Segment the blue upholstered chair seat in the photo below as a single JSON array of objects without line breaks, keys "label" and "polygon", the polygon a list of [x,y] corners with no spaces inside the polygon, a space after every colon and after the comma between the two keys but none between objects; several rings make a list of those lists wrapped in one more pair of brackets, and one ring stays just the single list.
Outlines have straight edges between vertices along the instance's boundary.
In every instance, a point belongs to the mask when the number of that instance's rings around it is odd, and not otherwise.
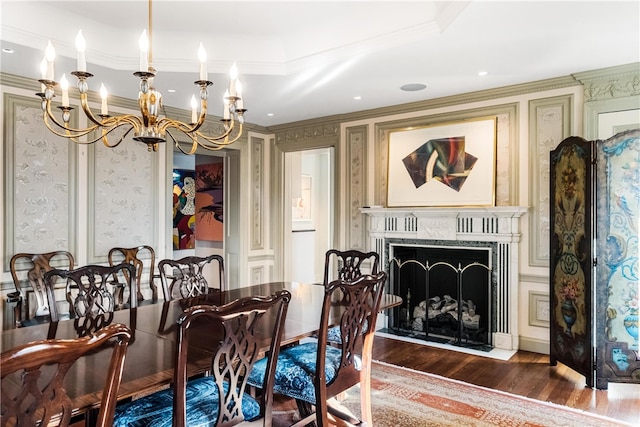
[{"label": "blue upholstered chair seat", "polygon": [[[116,407],[114,427],[168,427],[172,426],[173,406],[173,389],[169,388]],[[218,417],[218,390],[212,377],[202,377],[188,382],[186,389],[187,415],[186,424],[190,427],[197,427],[214,425]],[[260,407],[258,402],[250,396],[245,393],[242,404],[242,411],[246,420],[256,419],[260,414]],[[225,392],[229,389],[226,382],[224,388]]]},{"label": "blue upholstered chair seat", "polygon": [[[314,404],[316,404],[314,382],[318,347],[316,342],[309,342],[281,350],[278,360],[275,376],[274,392]],[[327,346],[325,373],[327,384],[331,383],[335,378],[341,359],[341,350]],[[266,358],[256,362],[248,380],[249,385],[260,388],[263,383],[266,366]]]},{"label": "blue upholstered chair seat", "polygon": [[[329,328],[327,334],[327,342],[332,343],[341,344],[342,342],[342,338],[340,328],[339,326],[334,326],[336,327]],[[362,334],[366,333],[368,329],[368,322],[366,319],[363,326]]]}]

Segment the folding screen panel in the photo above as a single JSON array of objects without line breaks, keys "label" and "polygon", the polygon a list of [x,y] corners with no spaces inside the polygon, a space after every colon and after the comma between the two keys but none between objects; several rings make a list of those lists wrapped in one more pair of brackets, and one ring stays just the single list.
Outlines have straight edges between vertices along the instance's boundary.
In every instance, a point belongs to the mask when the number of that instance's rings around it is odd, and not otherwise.
[{"label": "folding screen panel", "polygon": [[579,137],[571,137],[562,141],[556,149],[551,152],[550,185],[551,218],[550,277],[551,287],[550,292],[552,312],[550,327],[550,360],[553,366],[558,361],[586,376],[588,386],[593,386],[593,355],[591,307],[592,281],[592,251],[591,208],[592,204],[591,181],[591,143]]},{"label": "folding screen panel", "polygon": [[587,385],[606,389],[609,382],[640,383],[640,351],[638,343],[639,250],[640,206],[640,128],[622,133],[604,141],[589,141],[576,137],[565,138],[551,154],[550,196],[552,224],[550,277],[551,311],[550,344],[550,361],[553,366],[559,361],[586,376]]},{"label": "folding screen panel", "polygon": [[599,141],[596,145],[597,164],[596,169],[596,235],[595,246],[597,259],[596,274],[596,328],[597,388],[606,388],[607,381],[640,383],[640,355],[638,339],[639,269],[640,185],[640,129],[619,134],[605,141]]}]

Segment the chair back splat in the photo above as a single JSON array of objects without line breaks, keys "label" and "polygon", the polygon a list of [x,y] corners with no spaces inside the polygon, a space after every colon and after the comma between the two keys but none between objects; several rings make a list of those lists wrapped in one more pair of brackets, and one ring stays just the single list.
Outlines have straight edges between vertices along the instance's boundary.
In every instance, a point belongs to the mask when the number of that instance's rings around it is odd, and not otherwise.
[{"label": "chair back splat", "polygon": [[76,339],[37,341],[5,351],[0,357],[2,366],[1,417],[0,423],[4,426],[9,425],[24,426],[51,425],[69,426],[72,416],[72,403],[63,386],[64,379],[71,366],[79,359],[89,353],[112,350],[108,371],[104,370],[106,379],[104,385],[97,423],[97,427],[108,427],[112,425],[127,347],[131,338],[131,330],[124,324],[113,324],[102,329],[94,335]]},{"label": "chair back splat", "polygon": [[[117,407],[114,423],[114,427],[169,426],[177,427],[194,426],[228,427],[251,422],[255,425],[272,426],[273,382],[285,318],[291,295],[286,289],[267,297],[244,297],[222,306],[198,305],[185,309],[177,322],[176,362],[172,389],[163,390]],[[210,375],[188,380],[187,367],[191,348],[207,349],[212,352]],[[264,391],[256,399],[247,392],[247,378],[263,349],[267,349],[267,374],[261,384]]]},{"label": "chair back splat", "polygon": [[218,255],[211,255],[206,257],[191,256],[176,260],[170,259],[165,259],[159,262],[158,267],[164,296],[166,301],[176,298],[189,298],[206,294],[210,291],[210,282],[205,278],[205,267],[212,265],[217,268],[218,274],[217,290],[226,291],[226,284],[224,270],[224,261],[222,256]]},{"label": "chair back splat", "polygon": [[[54,251],[46,253],[17,253],[10,259],[10,270],[16,291],[7,294],[7,303],[14,303],[14,319],[17,326],[22,326],[23,322],[35,317],[49,314],[49,303],[44,283],[44,274],[53,269],[58,268],[70,270],[74,268],[74,256],[68,251]],[[29,294],[34,294],[36,301],[36,307],[31,310]]]},{"label": "chair back splat", "polygon": [[[151,246],[145,245],[129,248],[117,247],[111,248],[108,254],[109,265],[114,266],[124,262],[132,264],[135,268],[137,285],[136,289],[138,301],[140,302],[145,300],[141,287],[143,283],[148,283],[150,289],[152,293],[151,302],[157,302],[158,295],[157,288],[155,284],[155,251]],[[117,290],[117,303],[121,306],[124,302],[124,297],[123,286],[126,281],[119,276],[114,284]],[[143,281],[143,271],[148,267],[148,275]]]},{"label": "chair back splat", "polygon": [[[365,262],[369,263],[370,274],[375,274],[378,272],[379,256],[377,252],[363,252],[356,250],[350,250],[342,251],[335,249],[330,249],[325,254],[324,283],[328,284],[331,280],[340,279],[351,281],[356,279],[365,273],[363,269]],[[331,272],[336,272],[337,276],[332,275]],[[338,265],[333,265],[334,260]]]},{"label": "chair back splat", "polygon": [[[60,319],[53,292],[53,284],[58,277],[68,280],[65,291],[67,301],[69,305],[69,315],[76,317],[94,316],[111,312],[116,309],[115,299],[109,288],[109,282],[117,275],[125,271],[126,288],[135,295],[136,284],[135,267],[127,262],[115,266],[87,265],[70,271],[56,269],[45,273],[44,281],[48,296],[52,323]],[[131,298],[131,308],[137,307],[137,298]]]}]

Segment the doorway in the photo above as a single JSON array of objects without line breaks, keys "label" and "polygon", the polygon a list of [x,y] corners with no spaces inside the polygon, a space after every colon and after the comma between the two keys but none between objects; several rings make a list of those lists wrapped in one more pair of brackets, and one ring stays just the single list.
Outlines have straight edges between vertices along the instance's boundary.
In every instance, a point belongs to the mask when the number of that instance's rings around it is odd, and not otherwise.
[{"label": "doorway", "polygon": [[323,279],[324,265],[324,254],[332,246],[334,231],[334,149],[329,147],[310,150],[286,152],[284,167],[285,182],[284,195],[284,243],[285,263],[284,280],[311,283],[321,283]]}]

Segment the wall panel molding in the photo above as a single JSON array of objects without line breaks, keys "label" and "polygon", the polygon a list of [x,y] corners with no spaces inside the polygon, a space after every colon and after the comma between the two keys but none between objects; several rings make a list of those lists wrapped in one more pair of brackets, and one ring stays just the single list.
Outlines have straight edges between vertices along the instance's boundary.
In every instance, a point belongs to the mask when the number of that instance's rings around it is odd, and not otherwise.
[{"label": "wall panel molding", "polygon": [[3,196],[4,214],[4,258],[3,263],[7,272],[9,267],[9,260],[13,254],[21,252],[38,253],[60,250],[68,250],[75,255],[76,247],[76,175],[77,147],[66,139],[52,134],[45,126],[42,116],[41,102],[36,98],[29,98],[12,94],[5,94],[3,102],[4,114],[4,192]]},{"label": "wall panel molding", "polygon": [[375,205],[386,206],[387,186],[387,171],[389,143],[389,134],[394,131],[405,130],[410,127],[427,126],[461,121],[483,117],[497,117],[497,140],[496,153],[497,157],[496,174],[496,206],[518,205],[518,174],[512,172],[518,170],[519,159],[518,154],[518,115],[519,111],[517,102],[508,104],[485,107],[438,114],[420,116],[404,119],[380,122],[375,125],[376,142],[375,140],[376,159],[375,164],[376,176],[374,200]]},{"label": "wall panel molding", "polygon": [[[108,148],[99,142],[89,145],[87,162],[89,166],[88,192],[88,263],[106,263],[108,251],[113,247],[132,247],[142,245],[149,245],[157,249],[159,242],[159,237],[155,231],[159,229],[156,203],[160,185],[158,178],[159,156],[148,150],[146,145],[133,140],[131,136],[127,136],[117,148]],[[110,135],[110,141],[116,141],[124,130],[117,129]]]},{"label": "wall panel molding", "polygon": [[571,132],[573,120],[571,113],[573,109],[573,95],[562,96],[533,100],[529,102],[529,182],[529,204],[531,217],[529,223],[529,265],[534,266],[549,266],[550,215],[549,207],[550,152],[565,138],[571,136]]},{"label": "wall panel molding", "polygon": [[367,160],[367,144],[368,126],[357,126],[346,129],[346,159],[348,186],[346,205],[348,211],[347,216],[346,234],[347,236],[347,247],[352,249],[365,250],[367,240],[365,222],[365,216],[361,213],[360,208],[364,206],[366,194]]},{"label": "wall panel molding", "polygon": [[250,152],[251,193],[250,197],[251,209],[250,240],[250,250],[264,250],[264,208],[264,175],[265,171],[264,166],[264,138],[251,137]]}]

